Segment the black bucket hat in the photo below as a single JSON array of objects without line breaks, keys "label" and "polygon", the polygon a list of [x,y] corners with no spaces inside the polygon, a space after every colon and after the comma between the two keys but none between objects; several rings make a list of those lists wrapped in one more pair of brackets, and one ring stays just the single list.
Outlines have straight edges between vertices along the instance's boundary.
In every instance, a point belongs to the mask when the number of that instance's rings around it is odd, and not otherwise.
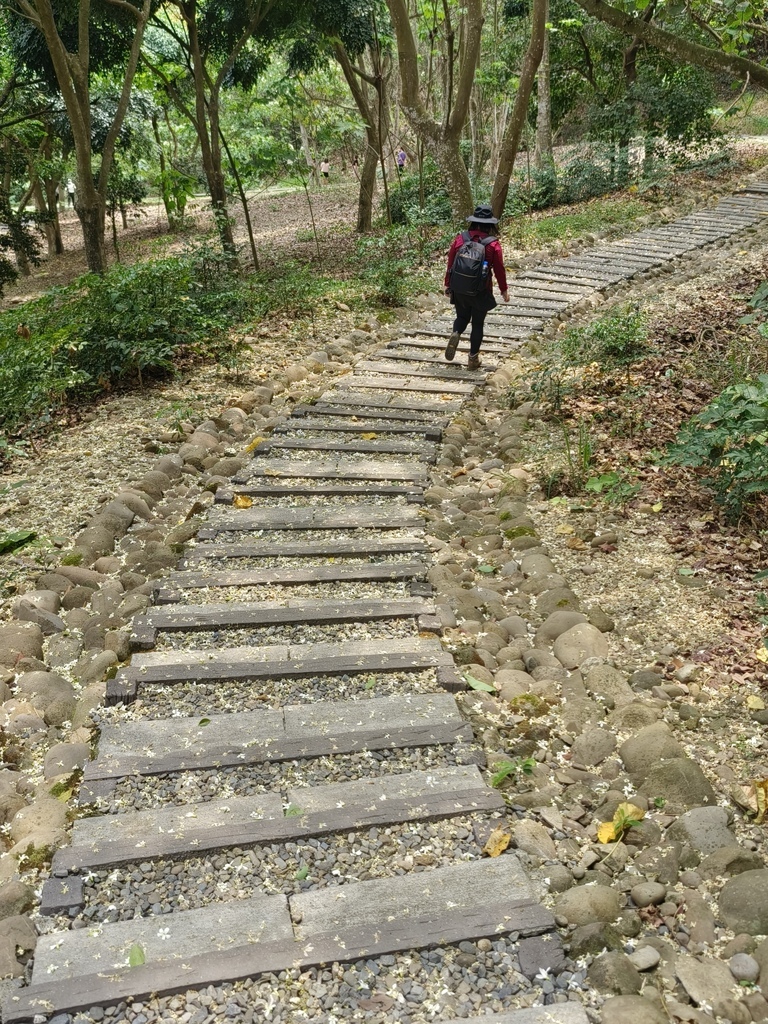
[{"label": "black bucket hat", "polygon": [[494,217],[492,207],[488,205],[478,205],[471,216],[465,219],[469,222],[474,222],[492,224],[494,225],[499,223],[499,219]]}]

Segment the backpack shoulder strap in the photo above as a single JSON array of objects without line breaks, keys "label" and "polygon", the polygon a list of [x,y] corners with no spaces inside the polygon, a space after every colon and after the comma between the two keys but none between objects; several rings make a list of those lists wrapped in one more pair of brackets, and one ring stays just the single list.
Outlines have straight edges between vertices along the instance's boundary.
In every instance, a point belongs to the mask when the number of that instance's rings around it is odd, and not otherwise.
[{"label": "backpack shoulder strap", "polygon": [[484,247],[497,240],[497,236],[488,236],[479,240]]},{"label": "backpack shoulder strap", "polygon": [[471,237],[468,231],[465,230],[461,232],[461,237],[463,241],[465,244],[471,241]]}]

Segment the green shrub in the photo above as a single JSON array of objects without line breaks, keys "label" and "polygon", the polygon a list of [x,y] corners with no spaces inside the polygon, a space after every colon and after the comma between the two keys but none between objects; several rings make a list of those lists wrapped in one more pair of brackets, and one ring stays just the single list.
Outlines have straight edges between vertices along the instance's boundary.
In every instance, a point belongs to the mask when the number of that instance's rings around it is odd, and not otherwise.
[{"label": "green shrub", "polygon": [[414,233],[401,227],[395,227],[378,236],[371,235],[358,238],[356,257],[359,278],[375,287],[375,298],[384,305],[391,306],[401,305],[407,296],[423,285],[423,276],[419,272],[419,264],[431,254],[433,243],[414,237]]},{"label": "green shrub", "polygon": [[601,166],[591,160],[583,158],[578,158],[566,166],[559,179],[557,193],[557,201],[562,204],[569,204],[581,202],[602,196],[612,191],[616,187],[612,182],[609,172]]},{"label": "green shrub", "polygon": [[682,426],[674,443],[669,446],[663,464],[701,468],[707,472],[702,481],[713,490],[716,503],[722,505],[728,516],[735,519],[740,517],[749,503],[759,495],[768,492],[768,374],[763,374],[749,382],[732,385],[726,388],[703,410]]},{"label": "green shrub", "polygon": [[521,173],[516,174],[511,181],[504,212],[508,216],[518,216],[532,210],[542,210],[557,204],[558,185],[556,172],[554,167],[548,166],[541,169],[532,169],[530,175]]},{"label": "green shrub", "polygon": [[618,307],[584,327],[576,327],[566,330],[560,344],[562,361],[567,365],[578,366],[595,362],[607,369],[628,366],[644,356],[649,349],[647,320],[644,314],[634,306],[628,304]]},{"label": "green shrub", "polygon": [[[87,274],[66,288],[55,289],[22,308],[0,315],[0,392],[3,396],[0,425],[9,432],[32,420],[45,419],[63,401],[93,392],[127,378],[141,381],[146,374],[170,372],[180,359],[206,352],[224,332],[234,316],[245,308],[244,291],[204,247],[195,253],[129,266],[115,266],[102,276]],[[29,338],[16,333],[23,322],[29,329]]]},{"label": "green shrub", "polygon": [[389,192],[389,202],[393,225],[441,225],[451,221],[452,215],[450,200],[441,175],[436,166],[429,161],[425,161],[423,173],[423,206],[421,200],[421,179],[418,171],[404,173],[399,179],[390,179]]}]

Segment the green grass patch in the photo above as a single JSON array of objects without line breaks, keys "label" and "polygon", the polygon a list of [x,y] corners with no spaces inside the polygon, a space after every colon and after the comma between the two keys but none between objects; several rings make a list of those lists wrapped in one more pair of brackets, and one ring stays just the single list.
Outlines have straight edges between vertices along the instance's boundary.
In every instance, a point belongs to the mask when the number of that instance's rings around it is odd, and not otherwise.
[{"label": "green grass patch", "polygon": [[580,210],[562,213],[536,214],[535,218],[521,217],[511,226],[510,233],[515,246],[526,249],[534,249],[551,242],[567,240],[609,227],[630,225],[641,216],[648,212],[648,207],[637,199],[616,197],[606,200],[593,200]]}]

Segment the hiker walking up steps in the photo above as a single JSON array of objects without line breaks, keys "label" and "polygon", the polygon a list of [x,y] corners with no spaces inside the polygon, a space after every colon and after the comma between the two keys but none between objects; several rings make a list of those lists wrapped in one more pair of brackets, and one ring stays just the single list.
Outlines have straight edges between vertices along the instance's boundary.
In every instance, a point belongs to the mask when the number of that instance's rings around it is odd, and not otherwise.
[{"label": "hiker walking up steps", "polygon": [[468,229],[457,235],[449,252],[444,287],[456,312],[453,330],[445,349],[445,359],[452,362],[458,347],[461,335],[471,321],[470,348],[467,366],[469,370],[477,370],[481,364],[479,353],[482,343],[485,317],[497,304],[493,291],[494,274],[504,302],[510,302],[501,246],[493,232],[498,222],[490,206],[479,205],[468,219]]}]

